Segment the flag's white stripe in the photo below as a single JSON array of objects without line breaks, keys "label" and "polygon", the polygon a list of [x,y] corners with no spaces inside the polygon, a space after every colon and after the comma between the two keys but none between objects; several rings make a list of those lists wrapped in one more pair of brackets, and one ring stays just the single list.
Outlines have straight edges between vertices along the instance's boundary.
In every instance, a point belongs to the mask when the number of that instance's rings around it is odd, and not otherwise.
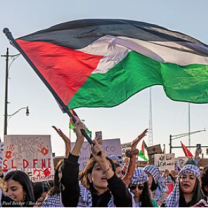
[{"label": "flag's white stripe", "polygon": [[[181,45],[176,42],[153,42],[144,41],[136,39],[123,37],[116,37],[107,35],[97,40],[91,44],[84,48],[79,50],[86,53],[97,55],[101,55],[104,57],[100,61],[97,67],[93,73],[105,73],[114,66],[118,63],[131,51],[135,51],[148,57],[160,62],[165,63],[174,63],[183,66],[193,64],[203,64],[208,65],[208,57],[198,55],[191,53],[191,49]],[[173,47],[186,50],[187,52],[176,50],[169,47]],[[202,49],[206,51],[206,48]]]}]

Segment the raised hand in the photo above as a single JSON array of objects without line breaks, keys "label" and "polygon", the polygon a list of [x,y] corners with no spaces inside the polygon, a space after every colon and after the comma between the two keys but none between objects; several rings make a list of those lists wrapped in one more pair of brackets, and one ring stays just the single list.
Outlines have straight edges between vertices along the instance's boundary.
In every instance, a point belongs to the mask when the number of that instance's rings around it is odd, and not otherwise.
[{"label": "raised hand", "polygon": [[63,140],[65,143],[70,143],[71,145],[71,142],[69,138],[63,133],[61,129],[58,129],[54,126],[51,127],[55,129],[55,130],[58,134]]},{"label": "raised hand", "polygon": [[67,158],[71,150],[71,142],[69,138],[63,133],[61,129],[58,129],[54,126],[51,127],[55,129],[55,130],[58,134],[63,140],[65,144],[65,157]]},{"label": "raised hand", "polygon": [[148,129],[145,129],[131,144],[131,150],[135,150],[140,140],[145,136],[146,136],[146,135],[148,131]]},{"label": "raised hand", "polygon": [[75,143],[71,152],[72,155],[77,156],[78,156],[82,146],[84,142],[84,136],[82,134],[81,129],[85,130],[85,127],[83,123],[79,120],[77,120],[75,124],[75,126],[74,130],[76,134],[77,138]]}]

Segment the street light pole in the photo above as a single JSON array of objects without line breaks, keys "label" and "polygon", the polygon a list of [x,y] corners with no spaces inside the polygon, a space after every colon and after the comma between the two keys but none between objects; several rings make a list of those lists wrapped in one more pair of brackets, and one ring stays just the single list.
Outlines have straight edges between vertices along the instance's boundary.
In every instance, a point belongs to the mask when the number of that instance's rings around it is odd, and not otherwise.
[{"label": "street light pole", "polygon": [[[7,135],[7,131],[8,119],[8,85],[9,73],[9,69],[11,65],[15,59],[16,58],[21,54],[11,55],[9,55],[9,48],[7,48],[6,55],[1,55],[1,57],[6,57],[6,66],[5,81],[5,101],[4,116],[4,135]],[[13,58],[13,60],[10,65],[9,67],[9,57]]]},{"label": "street light pole", "polygon": [[7,108],[8,100],[8,75],[9,71],[8,73],[9,67],[8,68],[9,58],[9,50],[7,47],[6,55],[2,55],[2,57],[6,57],[6,68],[5,83],[5,102],[4,117],[4,135],[7,135],[7,120],[8,112]]}]

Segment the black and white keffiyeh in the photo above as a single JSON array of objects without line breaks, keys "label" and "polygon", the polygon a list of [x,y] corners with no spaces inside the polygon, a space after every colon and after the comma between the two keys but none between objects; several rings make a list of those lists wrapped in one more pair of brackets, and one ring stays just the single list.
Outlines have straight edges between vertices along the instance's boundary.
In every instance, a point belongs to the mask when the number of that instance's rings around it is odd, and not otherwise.
[{"label": "black and white keffiyeh", "polygon": [[123,167],[124,165],[124,161],[123,161],[121,156],[120,156],[111,155],[107,157],[109,158],[114,162],[115,162],[119,165],[121,166],[119,167]]},{"label": "black and white keffiyeh", "polygon": [[157,184],[159,179],[161,175],[158,167],[153,165],[149,165],[145,167],[144,171],[152,175],[153,178],[155,183]]},{"label": "black and white keffiyeh", "polygon": [[170,195],[166,198],[165,203],[165,207],[177,207],[179,206],[180,194],[180,190],[179,179],[182,174],[186,174],[187,173],[195,175],[198,179],[199,181],[200,175],[200,170],[197,166],[193,165],[185,165],[181,170],[179,173],[178,177],[176,181],[176,183],[174,187],[174,189]]},{"label": "black and white keffiyeh", "polygon": [[[91,192],[82,185],[80,183],[79,187],[80,185],[80,192],[79,201],[77,207],[92,207],[92,196]],[[110,200],[108,203],[108,207],[115,207],[114,201],[112,196]]]},{"label": "black and white keffiyeh", "polygon": [[138,168],[139,169],[135,169],[133,175],[133,176],[130,183],[133,184],[143,184],[149,180],[148,176],[142,169]]}]

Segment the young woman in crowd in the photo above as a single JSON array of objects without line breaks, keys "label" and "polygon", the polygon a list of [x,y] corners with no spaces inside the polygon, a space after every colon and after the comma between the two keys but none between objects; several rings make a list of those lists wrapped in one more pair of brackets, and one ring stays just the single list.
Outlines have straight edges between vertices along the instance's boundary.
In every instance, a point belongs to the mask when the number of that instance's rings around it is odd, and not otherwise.
[{"label": "young woman in crowd", "polygon": [[[91,145],[92,157],[89,161],[84,171],[84,176],[88,182],[86,184],[87,188],[79,184],[78,177],[79,171],[78,156],[84,141],[84,138],[81,132],[81,129],[86,129],[81,121],[77,121],[75,125],[75,130],[77,137],[75,144],[68,158],[64,160],[64,164],[62,167],[62,174],[61,183],[63,184],[64,188],[62,192],[62,201],[65,206],[72,206],[89,207],[93,206],[102,207],[114,207],[116,206],[121,207],[126,206],[124,207],[132,206],[132,198],[131,194],[121,179],[116,176],[115,171],[114,163],[106,156],[105,152],[101,148],[97,141],[95,139],[93,145]],[[97,154],[100,152],[102,154]]]},{"label": "young woman in crowd", "polygon": [[203,198],[200,187],[199,182],[200,175],[200,171],[198,167],[194,165],[185,165],[181,170],[179,173],[178,178],[173,191],[172,192],[167,198],[163,204],[162,206],[167,207],[190,207],[194,205],[198,202]]},{"label": "young woman in crowd", "polygon": [[208,166],[205,166],[202,171],[201,174],[200,181],[201,189],[204,195],[206,200],[202,199],[201,198],[200,202],[193,206],[196,207],[208,207]]},{"label": "young woman in crowd", "polygon": [[41,205],[44,200],[46,196],[48,191],[49,191],[49,188],[47,184],[43,182],[37,182],[33,184],[33,188],[36,204],[35,206],[41,206]]},{"label": "young woman in crowd", "polygon": [[171,179],[173,184],[175,184],[178,176],[178,171],[176,170],[171,170],[169,174],[169,175]]},{"label": "young woman in crowd", "polygon": [[151,191],[152,197],[157,203],[160,206],[164,201],[168,195],[167,192],[168,190],[165,183],[165,180],[161,175],[158,167],[151,165],[147,165],[144,170],[147,175],[148,175],[149,179],[149,187]]},{"label": "young woman in crowd", "polygon": [[139,169],[135,169],[133,176],[129,185],[130,190],[133,194],[134,195],[135,207],[158,207],[158,206],[155,200],[151,198],[148,182],[148,176],[142,169],[138,168]]},{"label": "young woman in crowd", "polygon": [[[60,181],[62,176],[62,173],[61,168],[63,164],[63,160],[60,160],[57,165],[55,169],[54,180],[53,186],[49,191],[45,199],[42,204],[42,207],[63,207],[62,201],[61,198],[61,185]],[[69,138],[59,129],[57,129],[54,125],[53,127],[59,135],[63,140],[65,144],[65,158],[67,158],[71,150],[71,142]]]},{"label": "young woman in crowd", "polygon": [[122,168],[124,165],[124,163],[122,159],[117,156],[112,155],[108,157],[110,158],[108,159],[110,159],[114,162],[115,168],[115,172],[118,178],[122,178],[123,176],[122,172]]},{"label": "young woman in crowd", "polygon": [[[6,174],[5,179],[4,177],[6,188],[6,195],[11,198],[16,202],[16,205],[30,207],[34,206],[35,202],[35,199],[33,191],[32,183],[26,173],[22,171],[16,170],[17,171],[12,171]],[[14,202],[13,205],[15,204]]]},{"label": "young woman in crowd", "polygon": [[55,170],[54,179],[53,187],[49,190],[47,195],[41,206],[44,207],[63,207],[63,205],[61,199],[61,187],[60,180],[62,176],[61,166],[63,165],[63,160],[60,160],[57,165]]}]

